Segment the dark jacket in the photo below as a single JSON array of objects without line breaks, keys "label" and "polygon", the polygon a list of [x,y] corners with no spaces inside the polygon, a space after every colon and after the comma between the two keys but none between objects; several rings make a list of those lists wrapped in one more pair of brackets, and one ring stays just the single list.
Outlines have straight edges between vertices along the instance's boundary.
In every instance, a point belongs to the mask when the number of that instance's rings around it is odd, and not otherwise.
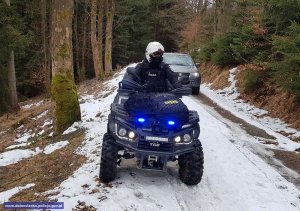
[{"label": "dark jacket", "polygon": [[181,86],[181,84],[180,83],[176,83],[178,80],[178,75],[171,70],[169,66],[163,62],[162,62],[157,66],[153,66],[145,59],[144,61],[138,64],[137,65],[134,69],[130,68],[127,69],[127,73],[125,74],[124,79],[131,80],[132,80],[144,86],[147,92],[165,92]]}]

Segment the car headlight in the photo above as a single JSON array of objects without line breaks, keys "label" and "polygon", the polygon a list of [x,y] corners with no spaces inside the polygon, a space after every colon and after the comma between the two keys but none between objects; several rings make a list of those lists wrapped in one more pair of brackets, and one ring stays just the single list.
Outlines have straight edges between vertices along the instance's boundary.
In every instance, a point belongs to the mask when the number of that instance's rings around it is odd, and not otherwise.
[{"label": "car headlight", "polygon": [[199,77],[199,73],[197,72],[193,73],[190,73],[190,78],[198,78]]}]

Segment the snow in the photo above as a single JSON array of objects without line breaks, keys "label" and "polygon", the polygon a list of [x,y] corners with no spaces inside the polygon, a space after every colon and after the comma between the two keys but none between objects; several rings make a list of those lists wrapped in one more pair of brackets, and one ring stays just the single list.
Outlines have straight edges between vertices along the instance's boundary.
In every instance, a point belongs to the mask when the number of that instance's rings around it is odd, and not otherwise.
[{"label": "snow", "polygon": [[43,130],[40,131],[40,133],[39,131],[37,135],[40,136],[46,132]]},{"label": "snow", "polygon": [[[1,154],[0,155],[0,166],[4,166],[16,163],[26,158],[29,158],[36,155],[40,153],[42,151],[39,149],[32,150],[30,149],[21,149],[13,150],[21,147],[25,147],[30,145],[30,141],[29,143],[30,138],[35,137],[36,135],[40,136],[44,134],[46,130],[42,130],[35,134],[31,131],[33,130],[27,130],[20,132],[20,130],[24,128],[24,127],[23,123],[22,125],[18,127],[16,131],[18,132],[17,136],[15,140],[16,144],[6,147],[6,150],[10,150],[12,151],[7,151]],[[47,115],[49,112],[49,110],[43,112],[37,116],[33,118],[32,119],[36,120],[42,117]],[[52,120],[46,120],[41,128],[52,124]],[[53,131],[50,135],[48,136],[53,136]],[[41,105],[38,103],[39,104],[34,104],[37,106]],[[43,101],[39,102],[42,103]],[[52,147],[47,146],[50,148]]]},{"label": "snow", "polygon": [[237,71],[237,68],[232,68],[234,69],[229,70],[230,73],[228,81],[230,82],[230,86],[224,89],[225,93],[226,91],[227,96],[231,96],[231,98],[236,99],[239,95],[238,91],[237,90],[237,86],[236,88],[237,79],[236,81],[234,75]]},{"label": "snow", "polygon": [[[184,101],[189,108],[197,111],[201,119],[201,132],[200,139],[203,145],[205,160],[204,173],[201,183],[195,186],[189,187],[182,183],[178,177],[178,165],[174,163],[169,164],[167,173],[136,169],[135,160],[122,162],[121,167],[118,168],[118,177],[109,187],[97,181],[99,170],[100,153],[103,134],[106,132],[107,116],[110,110],[110,106],[116,93],[116,89],[113,93],[103,98],[96,98],[92,95],[80,96],[85,101],[80,105],[83,115],[82,122],[74,124],[71,128],[78,127],[86,128],[86,136],[82,147],[78,148],[75,152],[86,156],[88,160],[71,176],[60,184],[60,186],[47,192],[59,193],[49,198],[64,202],[66,210],[71,210],[81,201],[93,206],[99,210],[210,210],[229,210],[233,211],[248,210],[296,211],[300,209],[300,191],[292,184],[285,179],[274,169],[258,156],[251,151],[251,147],[255,146],[256,150],[265,151],[262,147],[254,142],[255,138],[233,124],[228,124],[208,108],[192,97],[184,97]],[[121,74],[105,84],[106,88],[116,88],[117,82],[121,80]],[[98,116],[99,111],[104,115]]]},{"label": "snow", "polygon": [[0,154],[0,166],[5,166],[16,163],[24,159],[29,158],[41,152],[40,148],[36,147],[35,150],[26,149],[22,150],[23,149],[17,149],[9,151],[4,152]]},{"label": "snow", "polygon": [[12,189],[2,192],[0,192],[0,204],[1,204],[8,201],[9,198],[21,191],[35,186],[35,184],[31,183],[32,184],[28,184],[24,186],[16,187]]},{"label": "snow", "polygon": [[22,106],[20,107],[23,109],[29,109],[30,108],[39,106],[43,104],[44,102],[44,100],[42,100],[40,101],[35,103],[29,104]]},{"label": "snow", "polygon": [[0,131],[0,136],[4,135],[7,131],[8,130],[4,131]]},{"label": "snow", "polygon": [[[42,194],[52,193],[49,199],[64,202],[65,210],[73,210],[80,200],[100,210],[173,210],[238,211],[261,211],[265,210],[280,211],[300,211],[300,192],[295,186],[284,178],[272,167],[256,154],[264,154],[271,157],[271,153],[265,150],[265,145],[260,144],[256,137],[252,137],[237,125],[222,117],[213,109],[205,105],[201,104],[199,100],[191,96],[183,98],[184,103],[191,109],[197,111],[201,120],[200,124],[201,130],[200,139],[202,143],[204,152],[204,174],[201,182],[195,186],[187,186],[179,180],[177,163],[169,163],[167,172],[146,171],[136,168],[135,160],[124,160],[118,168],[117,179],[108,186],[98,181],[99,168],[102,139],[107,127],[107,117],[110,111],[110,106],[117,92],[118,82],[123,78],[124,70],[112,79],[104,84],[103,91],[93,95],[80,95],[81,103],[82,121],[75,123],[63,133],[68,134],[82,128],[87,129],[82,146],[76,149],[74,153],[86,156],[88,160],[56,188]],[[266,118],[267,112],[256,108],[236,99],[239,94],[236,89],[234,75],[238,69],[231,69],[230,77],[231,86],[224,90],[214,91],[207,85],[202,86],[201,91],[223,107],[250,123],[265,130],[278,139],[279,145],[274,147],[291,150],[300,145],[273,131],[273,129],[282,123],[278,120]],[[60,141],[60,142],[48,145],[45,149],[25,150],[16,149],[0,154],[0,166],[8,165],[43,152],[46,154],[51,153],[67,145],[69,141]],[[8,200],[14,194],[35,184],[28,184],[27,186],[19,187],[0,193],[0,200]],[[20,144],[26,143],[31,131],[25,133],[23,137],[19,137]],[[258,119],[254,115],[263,117]],[[224,92],[218,95],[217,92]]]},{"label": "snow", "polygon": [[46,120],[42,126],[40,127],[43,128],[46,126],[48,126],[52,125],[52,120]]},{"label": "snow", "polygon": [[69,141],[61,141],[53,144],[49,144],[51,145],[46,146],[43,152],[45,154],[50,154],[58,149],[60,149],[68,145],[69,143]]},{"label": "snow", "polygon": [[31,149],[14,149],[16,148],[26,146],[28,145],[28,143],[24,143],[16,145],[12,145],[6,148],[7,149],[12,149],[14,150],[7,151],[0,154],[0,166],[5,166],[17,163],[22,160],[28,158],[32,157],[40,153],[49,154],[68,145],[70,141],[62,141],[47,145],[44,149],[45,150],[42,150],[38,147],[33,150]]},{"label": "snow", "polygon": [[86,109],[82,109],[82,116],[84,119],[88,119],[90,120],[94,118],[95,118],[96,115],[101,111],[101,107],[99,107],[97,100],[94,100],[92,95],[84,95],[86,96],[82,96],[82,100],[83,98],[85,102],[82,106],[89,107]]},{"label": "snow", "polygon": [[[241,130],[229,130],[228,125],[220,124],[220,119],[213,116],[197,105],[196,101],[190,98],[184,98],[184,102],[189,105],[189,109],[197,110],[201,119],[201,134],[200,139],[203,145],[206,160],[205,169],[204,180],[202,184],[209,185],[211,190],[218,190],[214,193],[214,197],[222,197],[222,201],[228,202],[226,210],[257,210],[298,210],[289,203],[295,204],[300,209],[300,205],[298,197],[300,192],[290,183],[280,176],[278,172],[272,168],[256,155],[255,155],[246,147],[245,143],[251,143],[254,138],[248,135]],[[243,201],[243,204],[238,203],[229,205],[235,201]],[[218,210],[222,208],[221,206]]]},{"label": "snow", "polygon": [[23,124],[16,129],[19,130],[25,127],[24,126]]},{"label": "snow", "polygon": [[40,153],[49,154],[68,145],[70,141],[62,141],[47,145],[44,149],[45,150],[42,150],[38,147],[33,150],[31,149],[15,149],[16,148],[26,146],[28,145],[28,143],[24,143],[7,147],[6,149],[14,149],[14,150],[7,151],[0,154],[0,166],[5,166],[10,165],[16,163],[24,159],[32,157]]},{"label": "snow", "polygon": [[64,134],[62,135],[66,135],[71,133],[77,131],[78,127],[79,127],[79,123],[77,122],[76,122],[71,126],[73,127],[70,127],[62,133]]},{"label": "snow", "polygon": [[230,69],[230,75],[228,81],[230,82],[230,86],[222,90],[212,90],[209,84],[201,84],[201,92],[223,108],[229,111],[238,117],[253,125],[266,131],[270,135],[275,137],[279,145],[277,146],[274,145],[273,148],[293,151],[300,147],[300,143],[297,143],[282,135],[278,133],[283,131],[290,134],[289,138],[294,137],[300,137],[300,132],[290,127],[284,122],[277,118],[273,118],[266,116],[268,113],[266,110],[260,109],[247,103],[240,99],[238,99],[239,94],[236,86],[235,73],[239,70],[236,68]]},{"label": "snow", "polygon": [[24,134],[18,136],[20,137],[16,139],[15,142],[22,143],[24,143],[28,141],[28,139],[34,137],[33,133],[32,135],[30,130],[29,132],[25,132]]},{"label": "snow", "polygon": [[20,144],[12,145],[6,148],[7,149],[13,149],[21,147],[26,146],[29,144],[27,143],[22,143]]},{"label": "snow", "polygon": [[31,119],[36,120],[45,116],[49,113],[49,110],[47,110],[43,112],[37,116]]}]

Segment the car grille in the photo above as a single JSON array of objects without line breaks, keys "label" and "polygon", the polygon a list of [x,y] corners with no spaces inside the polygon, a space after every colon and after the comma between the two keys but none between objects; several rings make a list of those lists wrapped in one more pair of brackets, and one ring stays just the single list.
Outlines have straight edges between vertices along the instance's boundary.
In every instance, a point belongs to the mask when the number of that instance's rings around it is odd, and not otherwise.
[{"label": "car grille", "polygon": [[[138,145],[138,149],[153,151],[164,152],[169,152],[173,151],[173,144],[171,143],[156,142],[154,141],[139,140]],[[155,144],[159,143],[157,144],[159,144],[159,146],[155,146]],[[153,143],[154,145],[154,146],[150,144]]]}]

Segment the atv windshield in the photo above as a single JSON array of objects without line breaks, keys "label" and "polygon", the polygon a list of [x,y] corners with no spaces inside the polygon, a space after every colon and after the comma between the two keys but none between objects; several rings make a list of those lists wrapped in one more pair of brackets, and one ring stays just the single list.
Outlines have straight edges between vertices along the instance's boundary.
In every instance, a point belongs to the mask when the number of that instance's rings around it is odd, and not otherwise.
[{"label": "atv windshield", "polygon": [[192,59],[189,55],[183,54],[171,54],[165,53],[163,56],[163,61],[167,64],[172,65],[189,66],[193,66],[194,64],[193,60]]}]

